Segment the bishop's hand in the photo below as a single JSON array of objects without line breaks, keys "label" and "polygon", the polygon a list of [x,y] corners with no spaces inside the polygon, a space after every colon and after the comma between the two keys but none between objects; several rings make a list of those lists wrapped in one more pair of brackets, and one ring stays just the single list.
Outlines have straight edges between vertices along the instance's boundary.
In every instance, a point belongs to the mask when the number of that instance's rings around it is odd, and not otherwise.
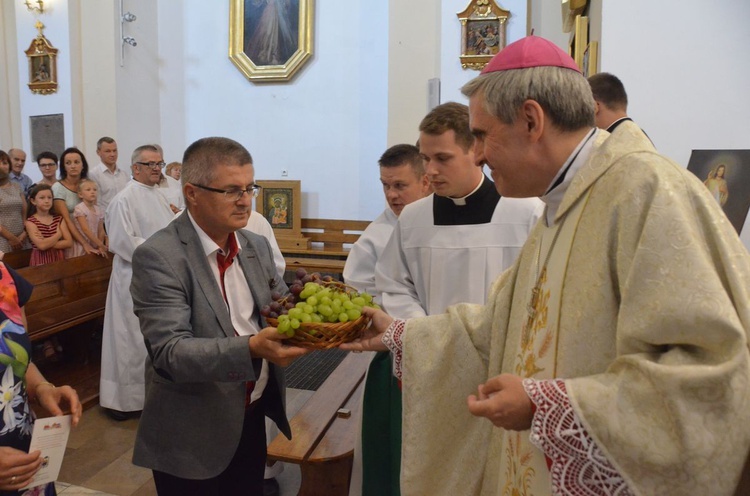
[{"label": "bishop's hand", "polygon": [[510,430],[526,430],[530,428],[533,417],[533,408],[532,403],[523,386],[521,377],[510,374],[502,374],[489,379],[486,383],[478,385],[478,395],[471,395],[467,398],[468,408],[473,415],[488,418],[495,426]]},{"label": "bishop's hand", "polygon": [[383,335],[394,320],[394,319],[381,310],[369,307],[362,307],[362,314],[371,318],[370,324],[360,337],[349,343],[340,344],[339,348],[343,350],[359,352],[364,351],[388,351],[388,349],[382,340]]}]

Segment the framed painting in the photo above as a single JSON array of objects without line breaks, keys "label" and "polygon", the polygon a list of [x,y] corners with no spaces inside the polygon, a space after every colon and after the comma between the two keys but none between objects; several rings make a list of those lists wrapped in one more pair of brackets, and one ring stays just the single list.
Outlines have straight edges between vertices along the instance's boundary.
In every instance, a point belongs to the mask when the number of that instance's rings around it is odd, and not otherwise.
[{"label": "framed painting", "polygon": [[729,220],[738,233],[742,231],[750,205],[750,150],[693,150],[687,168],[702,181],[715,201],[719,204]]},{"label": "framed painting", "polygon": [[43,34],[44,25],[37,20],[36,27],[39,33],[25,52],[28,60],[29,80],[28,86],[31,91],[36,94],[48,94],[55,93],[58,87],[57,76],[57,58],[58,49],[53,47],[49,41]]},{"label": "framed painting", "polygon": [[511,13],[498,6],[494,0],[472,0],[464,11],[457,13],[461,26],[461,44],[460,61],[463,68],[479,70],[483,69],[492,57],[506,46],[506,29]]},{"label": "framed painting", "polygon": [[584,59],[585,53],[589,44],[588,41],[588,17],[577,15],[575,21],[575,29],[570,40],[568,53],[574,60],[584,76],[589,76],[584,70]]},{"label": "framed painting", "polygon": [[309,240],[302,234],[301,215],[301,183],[297,180],[264,181],[259,180],[255,182],[262,188],[260,194],[255,201],[255,210],[265,217],[273,229],[274,234],[281,249],[304,248],[309,247]]},{"label": "framed painting", "polygon": [[230,0],[229,57],[234,64],[251,82],[270,82],[289,81],[312,55],[313,41],[313,0]]}]

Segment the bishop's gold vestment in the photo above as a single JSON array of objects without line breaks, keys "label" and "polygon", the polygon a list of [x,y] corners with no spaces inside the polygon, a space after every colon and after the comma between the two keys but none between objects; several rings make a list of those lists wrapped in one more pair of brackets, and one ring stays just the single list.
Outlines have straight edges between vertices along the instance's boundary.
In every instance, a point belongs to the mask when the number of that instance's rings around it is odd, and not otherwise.
[{"label": "bishop's gold vestment", "polygon": [[[408,321],[403,338],[403,428],[402,495],[532,495],[551,491],[543,453],[528,442],[529,432],[514,433],[493,427],[488,420],[470,415],[465,398],[489,378],[505,372],[538,379],[563,378],[574,412],[594,441],[636,495],[732,495],[750,447],[750,357],[746,338],[750,323],[750,258],[737,234],[703,184],[683,168],[659,155],[637,126],[627,121],[611,135],[601,132],[586,163],[576,173],[550,227],[540,220],[514,265],[495,284],[485,306],[462,304],[450,307],[445,314]],[[549,307],[539,314],[547,320],[532,335],[522,332],[529,318],[528,306],[539,269],[539,244],[577,208],[571,240],[553,247],[565,256],[551,256],[550,265],[557,279],[544,288]]]}]

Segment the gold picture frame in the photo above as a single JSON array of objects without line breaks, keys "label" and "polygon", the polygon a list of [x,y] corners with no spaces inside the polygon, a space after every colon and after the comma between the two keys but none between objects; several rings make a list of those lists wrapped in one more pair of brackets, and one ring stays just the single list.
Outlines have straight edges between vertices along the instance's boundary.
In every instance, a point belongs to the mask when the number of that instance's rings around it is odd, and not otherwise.
[{"label": "gold picture frame", "polygon": [[313,54],[313,0],[230,0],[229,59],[251,82],[283,82],[291,79]]},{"label": "gold picture frame", "polygon": [[28,49],[23,52],[27,55],[29,72],[29,81],[28,86],[31,91],[36,94],[51,94],[56,92],[58,87],[57,76],[57,58],[58,49],[53,47],[49,41],[43,34],[44,25],[37,20],[36,27],[39,32],[37,36],[31,43]]},{"label": "gold picture frame", "polygon": [[461,24],[461,44],[460,61],[463,69],[483,70],[492,57],[506,46],[507,40],[506,30],[508,21],[511,16],[510,11],[504,10],[493,0],[472,0],[463,11],[456,14]]},{"label": "gold picture frame", "polygon": [[569,46],[569,54],[574,60],[579,69],[586,76],[584,72],[584,53],[588,45],[588,17],[577,15],[575,22],[575,29],[571,38]]},{"label": "gold picture frame", "polygon": [[301,182],[297,180],[283,180],[273,181],[259,180],[255,182],[262,188],[255,202],[255,210],[266,218],[273,230],[278,243],[281,249],[307,247],[309,242],[302,233],[301,216]]},{"label": "gold picture frame", "polygon": [[585,77],[589,77],[593,75],[598,73],[598,41],[591,41],[586,48],[584,52],[582,72]]}]

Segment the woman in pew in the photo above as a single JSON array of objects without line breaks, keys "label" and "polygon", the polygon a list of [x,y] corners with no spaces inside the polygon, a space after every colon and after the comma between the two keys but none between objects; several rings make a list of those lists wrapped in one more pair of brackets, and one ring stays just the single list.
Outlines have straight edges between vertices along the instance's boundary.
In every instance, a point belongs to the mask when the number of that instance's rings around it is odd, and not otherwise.
[{"label": "woman in pew", "polygon": [[33,247],[29,265],[34,266],[45,264],[65,259],[63,249],[70,248],[73,244],[70,233],[61,216],[51,214],[53,200],[52,188],[48,185],[40,183],[34,186],[30,192],[29,199],[31,207],[26,224],[26,228]]},{"label": "woman in pew", "polygon": [[[78,425],[82,412],[82,406],[75,391],[69,386],[57,387],[47,381],[29,358],[31,354],[31,341],[25,330],[25,318],[21,307],[29,300],[33,287],[12,269],[0,262],[0,492],[4,495],[21,495],[27,491],[26,487],[41,466],[42,462],[40,450],[28,453],[34,417],[30,407],[30,400],[36,402],[52,416],[63,415],[62,406],[67,406],[72,416],[72,426]],[[44,487],[34,488],[32,494],[56,495],[54,485],[51,483]]]},{"label": "woman in pew", "polygon": [[0,149],[0,251],[7,252],[15,250],[26,249],[30,247],[24,227],[24,220],[26,216],[26,201],[23,191],[17,184],[10,181],[10,159],[7,153]]},{"label": "woman in pew", "polygon": [[98,253],[96,249],[90,246],[84,237],[76,227],[74,221],[73,213],[76,206],[81,201],[78,195],[78,186],[82,179],[86,179],[89,167],[86,159],[82,152],[76,148],[67,148],[60,157],[60,180],[52,186],[55,213],[63,218],[68,229],[74,240],[83,247],[85,253],[76,253],[74,246],[65,250],[65,257],[70,258],[89,253]]}]

